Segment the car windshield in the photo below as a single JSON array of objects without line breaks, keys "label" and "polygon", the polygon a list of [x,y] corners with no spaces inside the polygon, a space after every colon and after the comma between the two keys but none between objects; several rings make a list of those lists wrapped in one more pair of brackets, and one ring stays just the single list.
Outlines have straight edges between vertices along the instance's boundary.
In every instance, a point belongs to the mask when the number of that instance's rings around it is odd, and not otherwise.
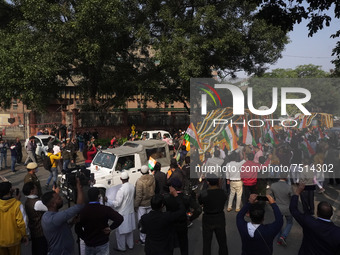
[{"label": "car windshield", "polygon": [[170,138],[170,134],[166,133],[163,134],[163,136],[167,137],[165,138]]},{"label": "car windshield", "polygon": [[113,165],[115,161],[116,156],[114,154],[99,152],[96,156],[92,162],[93,165],[97,165],[103,167],[112,169]]},{"label": "car windshield", "polygon": [[147,158],[149,159],[151,157],[156,160],[156,159],[165,158],[166,156],[166,152],[165,147],[160,147],[158,148],[146,149]]},{"label": "car windshield", "polygon": [[41,139],[42,142],[44,146],[47,146],[48,144],[49,138],[44,138],[46,139]]},{"label": "car windshield", "polygon": [[141,135],[145,136],[146,139],[150,138],[149,137],[149,133],[146,132]]}]

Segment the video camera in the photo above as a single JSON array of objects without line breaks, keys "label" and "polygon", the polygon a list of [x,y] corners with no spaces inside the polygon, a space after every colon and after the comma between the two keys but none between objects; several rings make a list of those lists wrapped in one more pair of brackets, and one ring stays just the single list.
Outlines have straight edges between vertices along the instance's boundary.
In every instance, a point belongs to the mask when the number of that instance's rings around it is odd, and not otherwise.
[{"label": "video camera", "polygon": [[94,180],[94,176],[93,172],[91,175],[91,171],[86,169],[85,166],[76,166],[72,168],[69,168],[65,174],[66,184],[67,186],[72,188],[76,188],[76,178],[79,178],[80,182],[82,186],[88,186],[91,180],[92,183]]}]

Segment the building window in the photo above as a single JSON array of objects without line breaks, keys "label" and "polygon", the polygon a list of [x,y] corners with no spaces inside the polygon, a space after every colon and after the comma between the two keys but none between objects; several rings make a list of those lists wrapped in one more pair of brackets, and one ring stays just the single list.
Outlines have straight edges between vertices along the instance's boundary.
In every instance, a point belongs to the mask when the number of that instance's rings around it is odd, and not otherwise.
[{"label": "building window", "polygon": [[13,99],[12,104],[12,108],[13,110],[17,110],[18,108],[18,103],[16,99]]}]

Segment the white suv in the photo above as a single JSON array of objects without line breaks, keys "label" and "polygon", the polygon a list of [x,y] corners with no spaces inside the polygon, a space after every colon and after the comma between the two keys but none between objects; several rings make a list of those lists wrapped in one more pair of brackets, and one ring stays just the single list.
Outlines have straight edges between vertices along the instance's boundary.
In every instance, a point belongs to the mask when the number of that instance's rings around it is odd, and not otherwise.
[{"label": "white suv", "polygon": [[[49,138],[51,137],[55,139],[55,137],[50,135],[35,135],[35,142],[37,146],[36,151],[35,150],[36,155],[42,158],[43,160],[46,155],[47,155],[48,145]],[[28,145],[29,138],[27,138],[25,142],[25,148],[27,151],[27,143]]]},{"label": "white suv", "polygon": [[150,131],[143,131],[142,134],[142,139],[144,135],[146,140],[157,139],[157,136],[159,132],[161,135],[161,139],[163,139],[163,135],[165,135],[166,138],[169,139],[168,145],[171,146],[173,146],[173,139],[171,135],[168,131],[160,130],[154,130]]}]

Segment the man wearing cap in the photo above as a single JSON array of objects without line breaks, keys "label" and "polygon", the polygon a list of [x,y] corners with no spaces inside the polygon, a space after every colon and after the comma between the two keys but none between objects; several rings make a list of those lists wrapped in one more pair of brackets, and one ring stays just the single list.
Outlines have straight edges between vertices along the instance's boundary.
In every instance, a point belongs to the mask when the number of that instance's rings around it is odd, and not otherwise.
[{"label": "man wearing cap", "polygon": [[38,197],[41,197],[42,193],[40,182],[38,178],[35,173],[39,172],[38,171],[38,167],[37,163],[33,162],[32,162],[27,165],[27,169],[28,173],[26,175],[24,179],[24,184],[28,182],[33,182],[36,186],[38,190]]},{"label": "man wearing cap", "polygon": [[35,143],[35,137],[33,136],[32,135],[29,139],[29,140],[26,146],[27,153],[27,157],[25,163],[26,166],[27,164],[28,163],[30,159],[34,162],[36,162],[35,152],[37,147]]},{"label": "man wearing cap", "polygon": [[124,220],[122,224],[117,228],[116,236],[117,242],[117,251],[126,251],[126,245],[129,249],[133,249],[134,242],[133,241],[133,231],[136,227],[135,217],[134,210],[134,186],[128,182],[129,178],[128,173],[124,171],[121,175],[122,186],[118,191],[114,200],[115,201],[108,201],[108,204],[111,204],[117,212],[123,216]]},{"label": "man wearing cap", "polygon": [[[142,175],[136,182],[136,188],[134,205],[135,209],[137,212],[138,221],[140,220],[141,216],[151,211],[151,198],[154,196],[155,192],[155,180],[153,176],[149,174],[149,170],[148,166],[144,165],[141,167],[141,171]],[[145,243],[145,239],[146,235],[142,233],[140,233],[140,243],[143,244]]]}]

